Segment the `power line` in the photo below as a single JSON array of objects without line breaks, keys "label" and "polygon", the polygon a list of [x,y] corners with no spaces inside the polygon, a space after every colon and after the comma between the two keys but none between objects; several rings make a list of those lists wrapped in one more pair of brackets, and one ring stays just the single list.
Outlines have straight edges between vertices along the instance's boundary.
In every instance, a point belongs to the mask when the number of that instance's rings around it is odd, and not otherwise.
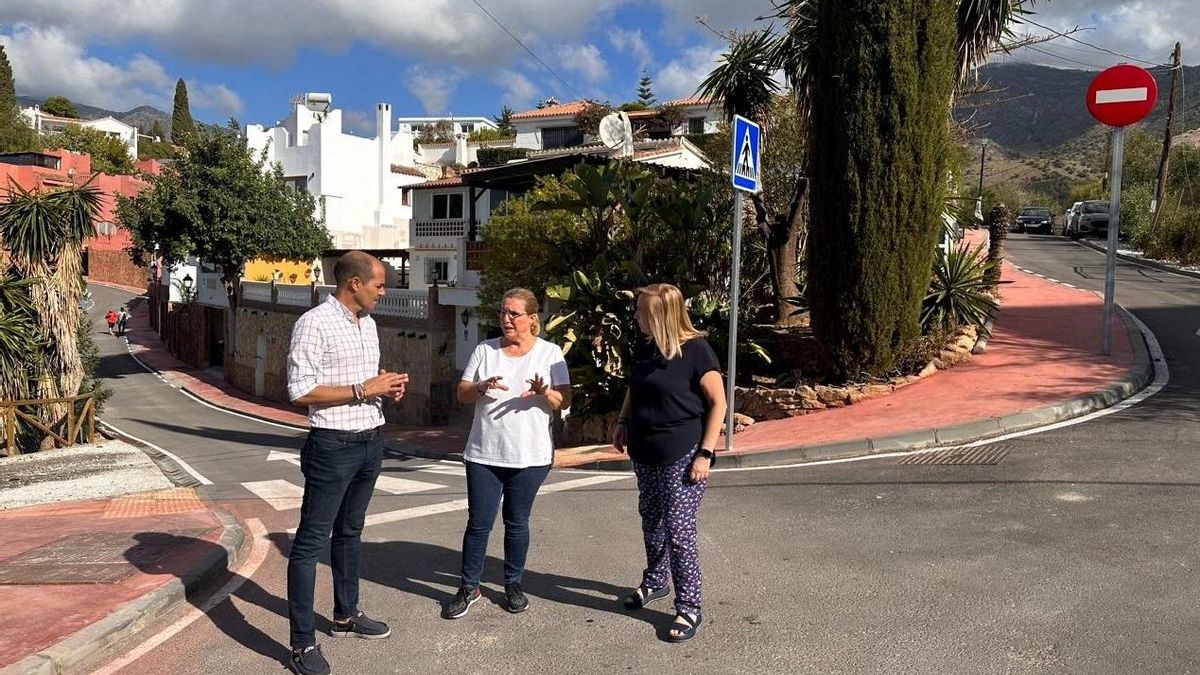
[{"label": "power line", "polygon": [[1151,62],[1095,45],[1078,39],[1066,33],[1061,32],[1022,16],[1019,21],[1036,26],[1049,31],[1060,37],[1063,37],[1069,40],[1096,50],[1151,66],[1162,66],[1166,64]]},{"label": "power line", "polygon": [[1068,62],[1085,66],[1090,69],[1098,69],[1094,64],[1088,63],[1075,59],[1050,52],[1044,49],[1031,45],[1024,47],[1026,48],[1042,54]]},{"label": "power line", "polygon": [[477,0],[471,1],[494,22],[527,53],[560,82],[579,99],[585,98],[568,82],[527,46],[511,31],[501,22],[485,7]]}]

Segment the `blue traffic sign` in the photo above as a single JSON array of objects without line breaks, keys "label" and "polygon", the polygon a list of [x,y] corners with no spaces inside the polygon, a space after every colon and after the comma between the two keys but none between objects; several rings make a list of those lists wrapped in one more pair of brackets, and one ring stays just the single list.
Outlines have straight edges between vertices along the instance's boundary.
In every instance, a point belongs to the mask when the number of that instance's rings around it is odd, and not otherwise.
[{"label": "blue traffic sign", "polygon": [[732,153],[732,178],[734,187],[748,192],[757,193],[760,189],[760,126],[742,116],[734,116],[733,142]]}]

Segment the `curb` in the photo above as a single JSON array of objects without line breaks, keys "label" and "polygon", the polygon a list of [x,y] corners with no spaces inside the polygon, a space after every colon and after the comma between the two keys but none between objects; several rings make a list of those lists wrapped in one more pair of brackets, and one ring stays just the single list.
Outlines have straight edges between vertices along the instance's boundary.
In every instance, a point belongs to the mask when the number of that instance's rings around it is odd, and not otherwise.
[{"label": "curb", "polygon": [[[1126,309],[1118,306],[1117,310],[1130,336],[1135,354],[1135,362],[1123,378],[1093,392],[1052,405],[1040,407],[1000,417],[991,417],[948,426],[915,431],[875,438],[863,438],[809,446],[798,446],[757,453],[722,455],[719,462],[726,467],[757,467],[862,457],[887,453],[905,452],[933,447],[958,445],[1068,420],[1110,407],[1142,390],[1154,379],[1154,367],[1145,338]],[[569,468],[614,471],[627,471],[633,469],[630,461],[622,456],[580,464]]]},{"label": "curb", "polygon": [[[1181,269],[1162,262],[1118,253],[1117,258],[1124,261],[1140,265],[1161,271],[1172,273],[1187,277],[1200,279],[1200,272]],[[1101,253],[1107,253],[1106,247],[1094,242],[1076,238],[1075,243]]]},{"label": "curb", "polygon": [[211,504],[206,504],[225,528],[217,542],[219,548],[208,551],[189,572],[138,598],[128,602],[109,615],[51,646],[8,666],[0,668],[0,675],[61,675],[79,671],[90,664],[95,664],[124,639],[150,626],[178,606],[186,602],[189,595],[204,587],[220,575],[235,568],[241,560],[248,542],[244,526],[230,513]]}]

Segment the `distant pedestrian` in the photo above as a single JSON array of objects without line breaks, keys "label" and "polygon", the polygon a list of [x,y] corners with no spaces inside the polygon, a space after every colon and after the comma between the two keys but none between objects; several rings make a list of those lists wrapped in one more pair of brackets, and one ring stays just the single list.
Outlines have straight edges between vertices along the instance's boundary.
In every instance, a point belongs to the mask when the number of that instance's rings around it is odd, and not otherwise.
[{"label": "distant pedestrian", "polygon": [[118,321],[118,313],[111,309],[105,314],[105,318],[108,328],[109,335],[113,335],[115,327]]},{"label": "distant pedestrian", "polygon": [[636,320],[642,336],[635,341],[628,387],[612,441],[620,452],[628,451],[638,481],[640,513],[647,561],[640,585],[622,601],[628,609],[638,609],[670,594],[669,581],[674,580],[676,616],[666,636],[671,643],[693,639],[702,621],[701,582],[696,525],[697,513],[705,491],[727,405],[719,362],[703,333],[694,328],[686,312],[683,296],[677,287],[659,283],[638,290]]},{"label": "distant pedestrian", "polygon": [[310,431],[301,453],[301,470],[305,479],[300,521],[291,548],[287,577],[291,653],[288,666],[299,675],[326,675],[331,670],[315,639],[314,591],[317,562],[332,534],[330,560],[333,576],[333,636],[383,639],[391,635],[387,624],[367,617],[359,607],[359,569],[362,531],[367,510],[381,466],[384,441],[379,427],[384,423],[382,408],[385,398],[398,402],[405,393],[408,375],[380,370],[379,336],[370,312],[385,294],[386,271],[379,259],[360,251],[350,251],[337,260],[334,271],[336,290],[326,301],[304,313],[293,328],[288,358],[288,395],[294,403],[307,406]]},{"label": "distant pedestrian", "polygon": [[125,306],[122,306],[117,316],[117,334],[122,336],[126,333],[127,323],[130,316]]},{"label": "distant pedestrian", "polygon": [[551,432],[552,414],[570,405],[571,396],[568,370],[561,347],[538,337],[540,325],[538,300],[529,290],[517,288],[505,293],[498,313],[503,336],[479,344],[470,357],[457,390],[458,401],[475,405],[474,419],[464,453],[468,498],[468,519],[462,546],[461,586],[456,595],[443,606],[442,618],[456,619],[466,615],[471,605],[481,597],[480,586],[490,532],[501,504],[505,529],[504,546],[505,609],[513,613],[523,612],[530,604],[521,587],[530,540],[529,521],[534,499],[552,465],[553,447]]}]

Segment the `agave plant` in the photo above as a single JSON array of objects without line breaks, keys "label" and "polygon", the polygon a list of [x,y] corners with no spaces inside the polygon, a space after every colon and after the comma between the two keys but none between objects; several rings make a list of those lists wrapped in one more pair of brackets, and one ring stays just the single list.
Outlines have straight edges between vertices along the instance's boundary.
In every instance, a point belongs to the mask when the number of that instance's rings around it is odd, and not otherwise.
[{"label": "agave plant", "polygon": [[972,248],[962,246],[951,250],[944,260],[936,259],[932,282],[924,299],[920,318],[923,330],[927,333],[940,328],[950,328],[966,325],[978,326],[981,331],[986,331],[986,322],[990,314],[998,307],[998,303],[988,291],[989,285],[985,277],[994,264],[986,259],[982,245]]}]

